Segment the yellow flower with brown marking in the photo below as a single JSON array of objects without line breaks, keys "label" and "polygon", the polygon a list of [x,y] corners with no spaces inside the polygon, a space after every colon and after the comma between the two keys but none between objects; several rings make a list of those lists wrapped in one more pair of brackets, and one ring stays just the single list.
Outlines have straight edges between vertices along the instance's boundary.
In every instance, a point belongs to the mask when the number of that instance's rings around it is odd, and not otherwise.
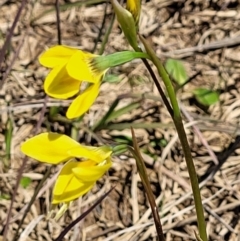
[{"label": "yellow flower with brown marking", "polygon": [[28,156],[42,162],[53,164],[57,164],[66,162],[59,173],[53,189],[52,204],[64,203],[67,204],[88,192],[95,185],[96,181],[100,179],[112,165],[111,155],[112,151],[110,147],[106,146],[98,147],[85,146],[80,144],[66,135],[55,133],[43,133],[29,139],[21,145],[21,151]]},{"label": "yellow flower with brown marking", "polygon": [[[95,55],[78,49],[66,46],[54,46],[42,54],[39,59],[40,63],[44,66],[52,69],[47,76],[44,82],[44,91],[50,96],[59,99],[67,99],[75,96],[75,98],[70,105],[66,114],[67,118],[72,119],[80,116],[87,112],[98,96],[101,82],[102,79],[107,70],[111,67],[118,66],[137,58],[149,58],[145,53],[138,53],[130,51],[123,51],[104,56]],[[81,87],[86,87],[83,91]],[[85,81],[85,86],[83,84]]]},{"label": "yellow flower with brown marking", "polygon": [[[79,49],[66,46],[54,46],[42,54],[39,58],[40,63],[44,66],[52,69],[45,79],[44,84],[44,91],[50,96],[59,99],[67,99],[71,97],[76,96],[76,97],[70,105],[66,114],[67,118],[72,119],[80,116],[84,114],[91,106],[93,104],[99,93],[100,84],[101,80],[107,69],[101,70],[92,67],[92,60],[99,55],[96,55],[79,50]],[[80,90],[84,81],[90,84],[82,91]]]}]

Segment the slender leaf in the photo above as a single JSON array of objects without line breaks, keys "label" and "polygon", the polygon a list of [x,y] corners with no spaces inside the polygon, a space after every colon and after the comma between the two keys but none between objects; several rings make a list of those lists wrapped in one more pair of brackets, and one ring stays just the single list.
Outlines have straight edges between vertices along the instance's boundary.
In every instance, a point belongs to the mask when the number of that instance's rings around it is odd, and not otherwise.
[{"label": "slender leaf", "polygon": [[119,130],[130,129],[132,127],[136,129],[146,129],[163,128],[167,128],[175,126],[171,123],[166,123],[168,124],[163,123],[159,123],[143,122],[141,123],[123,123],[109,124],[103,127],[103,129],[114,130]]},{"label": "slender leaf", "polygon": [[110,107],[108,111],[102,118],[93,128],[94,131],[99,130],[104,128],[109,129],[106,127],[108,127],[107,123],[111,122],[110,121],[115,119],[127,113],[128,113],[133,110],[138,108],[140,105],[140,103],[139,102],[135,102],[131,103],[128,105],[115,111],[114,111],[118,104],[120,100],[118,99],[116,99],[113,103],[111,107]]},{"label": "slender leaf", "polygon": [[107,119],[106,122],[108,122],[121,116],[124,114],[128,113],[133,110],[138,108],[140,105],[140,103],[139,102],[136,102],[132,103],[128,105],[113,112],[111,114]]}]

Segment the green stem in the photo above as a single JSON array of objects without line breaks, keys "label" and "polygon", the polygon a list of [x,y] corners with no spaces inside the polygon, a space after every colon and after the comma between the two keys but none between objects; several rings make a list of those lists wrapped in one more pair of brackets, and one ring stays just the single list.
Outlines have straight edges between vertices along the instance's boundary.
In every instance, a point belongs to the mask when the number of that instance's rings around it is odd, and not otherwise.
[{"label": "green stem", "polygon": [[[173,116],[173,110],[163,90],[156,76],[155,75],[155,74],[147,60],[148,59],[142,58],[142,60],[144,64],[151,76],[155,84],[162,99],[167,109],[171,116],[172,118]],[[143,52],[141,48],[139,47],[133,49],[137,52]]]},{"label": "green stem", "polygon": [[[104,14],[102,22],[97,38],[95,39],[95,43],[93,48],[91,52],[94,53],[96,50],[98,43],[100,40],[102,35],[103,29],[104,29],[107,17],[107,12],[108,4],[106,3],[105,5]],[[102,52],[101,52],[100,55],[104,53]],[[101,47],[103,46],[101,43]]]},{"label": "green stem", "polygon": [[171,116],[172,118],[173,116],[173,110],[163,90],[155,75],[155,74],[150,65],[146,59],[142,59],[142,60],[149,72],[155,84],[162,99],[167,109]]},{"label": "green stem", "polygon": [[13,125],[10,115],[9,118],[7,122],[5,134],[6,151],[6,158],[4,159],[4,163],[5,167],[9,167],[9,162],[11,158],[11,147],[13,131]]},{"label": "green stem", "polygon": [[206,225],[205,220],[202,202],[200,192],[198,180],[196,172],[193,161],[190,147],[187,138],[185,130],[183,124],[181,116],[178,116],[180,117],[174,119],[174,123],[176,127],[178,134],[183,150],[184,153],[190,179],[194,198],[195,205],[198,225],[200,237],[201,237],[203,241],[207,241]]},{"label": "green stem", "polygon": [[156,58],[156,62],[155,60],[153,61],[157,68],[160,76],[161,76],[162,79],[166,88],[167,92],[168,93],[171,104],[172,105],[174,118],[181,116],[180,108],[179,108],[177,99],[176,98],[175,91],[172,84],[168,74],[160,61]]},{"label": "green stem", "polygon": [[191,183],[193,194],[196,211],[199,231],[200,236],[203,241],[207,241],[206,225],[205,221],[203,208],[197,176],[192,157],[191,151],[183,124],[180,110],[176,96],[175,92],[170,79],[165,69],[160,61],[157,57],[152,49],[143,37],[139,36],[142,43],[143,43],[146,50],[152,61],[156,67],[165,85],[172,105],[173,111],[173,119],[183,150],[185,157],[186,162]]},{"label": "green stem", "polygon": [[108,41],[109,36],[112,30],[113,25],[115,20],[115,14],[113,13],[109,26],[103,38],[100,49],[98,54],[101,55],[104,53],[105,47]]}]

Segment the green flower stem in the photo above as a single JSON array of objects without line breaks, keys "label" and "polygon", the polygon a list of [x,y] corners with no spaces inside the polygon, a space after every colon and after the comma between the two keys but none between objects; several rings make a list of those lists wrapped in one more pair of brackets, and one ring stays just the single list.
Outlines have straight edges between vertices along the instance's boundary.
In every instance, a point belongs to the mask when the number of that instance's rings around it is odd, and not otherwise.
[{"label": "green flower stem", "polygon": [[[173,111],[171,106],[163,90],[162,89],[162,88],[155,75],[155,74],[147,60],[148,59],[142,58],[142,60],[144,64],[149,72],[155,84],[162,99],[168,111],[173,118]],[[141,48],[139,47],[133,49],[137,52],[143,52]]]},{"label": "green flower stem", "polygon": [[[94,46],[92,50],[90,51],[93,53],[95,52],[97,48],[98,42],[102,42],[103,41],[100,41],[103,31],[103,30],[105,27],[106,22],[107,18],[107,11],[108,5],[106,2],[104,10],[104,15],[102,21],[101,26],[99,30],[98,35],[94,42]],[[101,48],[104,44],[104,41],[103,44],[101,43]],[[103,49],[105,48],[104,46]],[[101,52],[100,55],[102,54]]]},{"label": "green flower stem", "polygon": [[101,43],[101,46],[99,51],[98,54],[101,55],[104,53],[105,47],[108,42],[108,39],[110,34],[112,30],[113,25],[115,20],[115,14],[113,13],[109,26],[105,34]]},{"label": "green flower stem", "polygon": [[[149,72],[156,86],[163,101],[167,109],[171,116],[172,118],[173,116],[173,110],[163,90],[155,75],[153,70],[152,69],[150,65],[146,59],[142,59],[142,60]],[[142,51],[141,49],[140,51]]]},{"label": "green flower stem", "polygon": [[92,66],[98,70],[99,71],[103,71],[111,67],[113,67],[121,65],[131,61],[135,59],[142,58],[148,58],[149,60],[149,56],[145,53],[141,52],[129,51],[120,51],[122,52],[118,52],[104,56],[103,55],[92,59]]},{"label": "green flower stem", "polygon": [[172,105],[173,111],[173,119],[184,153],[186,162],[191,183],[194,199],[197,217],[199,232],[200,236],[203,241],[207,241],[206,225],[205,221],[203,208],[197,176],[192,157],[191,151],[183,124],[180,109],[177,100],[175,92],[170,79],[165,69],[160,61],[157,57],[152,49],[142,36],[139,36],[141,41],[144,45],[146,51],[151,58],[152,61],[156,67],[164,83]]}]

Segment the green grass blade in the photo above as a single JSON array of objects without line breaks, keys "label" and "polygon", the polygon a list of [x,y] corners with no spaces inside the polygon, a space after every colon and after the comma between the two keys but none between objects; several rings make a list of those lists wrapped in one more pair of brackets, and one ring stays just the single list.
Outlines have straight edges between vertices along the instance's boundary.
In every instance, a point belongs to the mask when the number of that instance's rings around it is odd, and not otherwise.
[{"label": "green grass blade", "polygon": [[94,125],[92,129],[94,131],[96,131],[100,129],[106,124],[108,119],[111,115],[114,110],[117,106],[120,100],[120,99],[117,98],[112,104],[107,112],[98,123]]},{"label": "green grass blade", "polygon": [[6,151],[6,158],[4,160],[4,164],[7,168],[9,165],[9,161],[11,158],[11,145],[12,141],[13,127],[12,120],[9,118],[6,125],[5,137]]},{"label": "green grass blade", "polygon": [[166,124],[162,123],[155,123],[147,122],[143,122],[141,123],[124,123],[108,124],[108,125],[103,127],[102,129],[115,130],[119,130],[130,129],[132,126],[135,129],[146,129],[163,128],[167,128],[175,126],[171,123]]},{"label": "green grass blade", "polygon": [[107,118],[106,122],[108,122],[121,116],[124,114],[128,113],[133,110],[138,108],[139,106],[140,108],[140,103],[138,102],[133,102],[135,103],[130,103],[130,104],[111,113],[111,115]]}]

